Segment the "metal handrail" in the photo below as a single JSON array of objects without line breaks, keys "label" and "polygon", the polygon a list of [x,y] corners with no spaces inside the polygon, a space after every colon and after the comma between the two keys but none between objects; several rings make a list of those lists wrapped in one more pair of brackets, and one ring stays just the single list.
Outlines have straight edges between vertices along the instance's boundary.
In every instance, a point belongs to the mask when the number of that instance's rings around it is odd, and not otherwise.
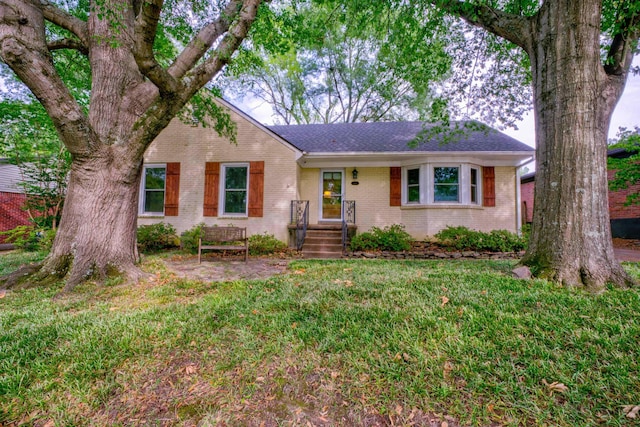
[{"label": "metal handrail", "polygon": [[348,238],[348,224],[355,224],[356,220],[356,202],[353,200],[343,200],[342,205],[342,244],[343,252],[346,253],[346,246]]},{"label": "metal handrail", "polygon": [[309,200],[291,200],[290,223],[296,225],[295,230],[296,249],[301,250],[306,237],[309,215]]}]

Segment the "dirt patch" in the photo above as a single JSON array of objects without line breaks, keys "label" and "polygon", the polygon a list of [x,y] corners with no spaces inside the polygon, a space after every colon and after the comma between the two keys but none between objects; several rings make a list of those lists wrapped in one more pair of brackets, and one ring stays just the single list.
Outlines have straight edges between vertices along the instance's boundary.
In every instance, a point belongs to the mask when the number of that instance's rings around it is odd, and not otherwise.
[{"label": "dirt patch", "polygon": [[240,280],[247,280],[262,279],[286,272],[291,259],[265,258],[250,258],[246,263],[242,260],[229,257],[217,256],[219,257],[210,256],[203,258],[202,263],[198,263],[196,256],[176,256],[165,260],[166,267],[180,277],[208,282],[216,282]]}]

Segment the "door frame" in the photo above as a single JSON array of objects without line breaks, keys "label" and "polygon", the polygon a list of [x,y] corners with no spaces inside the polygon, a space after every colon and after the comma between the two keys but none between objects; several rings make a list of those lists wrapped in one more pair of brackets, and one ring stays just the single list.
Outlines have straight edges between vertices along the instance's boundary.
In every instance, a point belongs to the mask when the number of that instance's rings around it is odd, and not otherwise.
[{"label": "door frame", "polygon": [[[320,169],[319,180],[319,210],[318,215],[319,221],[326,222],[341,222],[343,214],[342,209],[342,202],[345,196],[345,168],[327,168],[325,169]],[[341,182],[340,205],[340,218],[324,218],[323,213],[323,183],[324,179],[323,177],[325,172],[341,172]]]}]

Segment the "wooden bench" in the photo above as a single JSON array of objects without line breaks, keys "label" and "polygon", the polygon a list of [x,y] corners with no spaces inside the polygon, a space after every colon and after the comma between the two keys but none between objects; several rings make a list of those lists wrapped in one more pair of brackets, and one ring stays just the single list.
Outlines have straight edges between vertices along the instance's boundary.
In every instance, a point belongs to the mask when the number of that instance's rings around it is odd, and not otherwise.
[{"label": "wooden bench", "polygon": [[201,263],[201,254],[202,250],[240,250],[244,251],[244,261],[247,262],[248,258],[248,240],[246,236],[246,228],[234,227],[205,227],[202,228],[202,233],[199,240],[198,257],[198,262]]}]

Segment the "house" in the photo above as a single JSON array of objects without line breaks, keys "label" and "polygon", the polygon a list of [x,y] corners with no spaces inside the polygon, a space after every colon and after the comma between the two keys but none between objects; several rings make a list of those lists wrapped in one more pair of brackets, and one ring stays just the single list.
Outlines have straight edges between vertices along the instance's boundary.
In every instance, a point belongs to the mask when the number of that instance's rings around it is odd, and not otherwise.
[{"label": "house", "polygon": [[425,127],[421,122],[394,122],[283,126],[264,126],[225,101],[220,101],[237,124],[237,145],[233,145],[210,129],[190,126],[175,120],[157,137],[145,154],[143,179],[141,183],[139,225],[163,221],[171,224],[180,232],[200,223],[248,227],[248,235],[267,232],[290,244],[306,230],[317,228],[341,228],[345,222],[350,230],[366,231],[373,226],[403,224],[414,238],[423,239],[450,225],[462,225],[479,230],[506,229],[516,233],[520,226],[520,183],[516,169],[534,159],[534,149],[487,126],[464,134],[454,142],[443,144],[432,139],[413,147],[409,145]]},{"label": "house", "polygon": [[[18,226],[30,224],[28,214],[23,208],[26,201],[26,197],[22,189],[17,185],[21,180],[21,175],[18,167],[9,163],[7,159],[0,158],[0,232],[11,230]],[[5,236],[0,236],[0,243],[5,242]]]},{"label": "house", "polygon": [[[636,194],[640,192],[640,182],[623,190],[615,191],[610,190],[608,195],[609,203],[609,208],[612,237],[635,239],[640,239],[640,204],[625,205],[628,194]],[[527,223],[531,223],[533,216],[535,177],[535,172],[524,174],[521,178],[522,216],[523,224]],[[621,148],[608,150],[608,158],[629,158],[633,153]],[[608,179],[612,180],[616,170],[608,170]]]}]

